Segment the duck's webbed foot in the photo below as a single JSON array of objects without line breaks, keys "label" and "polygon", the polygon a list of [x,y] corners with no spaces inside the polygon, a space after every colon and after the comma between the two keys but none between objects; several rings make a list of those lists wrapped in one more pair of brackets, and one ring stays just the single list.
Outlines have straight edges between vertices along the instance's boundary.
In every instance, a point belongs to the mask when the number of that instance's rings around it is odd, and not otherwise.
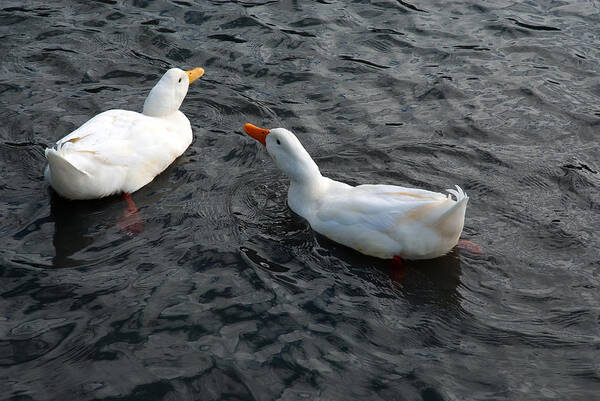
[{"label": "duck's webbed foot", "polygon": [[120,228],[128,234],[134,236],[140,234],[143,230],[143,225],[141,217],[137,208],[132,198],[131,194],[125,193],[124,192],[123,197],[127,203],[127,207],[125,212],[123,216],[118,220],[118,224]]},{"label": "duck's webbed foot", "polygon": [[391,277],[394,281],[401,282],[404,277],[408,274],[408,269],[404,265],[404,261],[399,256],[395,255],[390,261],[390,266],[389,273]]},{"label": "duck's webbed foot", "polygon": [[477,254],[478,255],[482,253],[483,249],[481,245],[465,239],[460,239],[456,245],[459,249],[467,251],[473,254]]}]

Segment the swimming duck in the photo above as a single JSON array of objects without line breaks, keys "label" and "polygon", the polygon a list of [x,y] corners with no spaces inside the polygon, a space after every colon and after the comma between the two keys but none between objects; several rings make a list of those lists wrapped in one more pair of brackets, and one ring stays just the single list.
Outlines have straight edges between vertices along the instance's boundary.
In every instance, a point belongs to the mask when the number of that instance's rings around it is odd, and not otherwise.
[{"label": "swimming duck", "polygon": [[427,259],[441,256],[449,252],[457,243],[463,228],[466,207],[469,198],[458,185],[455,190],[448,188],[449,195],[424,190],[388,185],[365,185],[353,186],[322,176],[317,165],[293,133],[283,128],[263,129],[250,124],[244,124],[244,131],[263,145],[277,166],[289,177],[288,204],[292,211],[306,219],[314,230],[334,241],[354,249],[364,254],[385,259]]},{"label": "swimming duck", "polygon": [[117,109],[105,111],[95,116],[73,132],[58,141],[54,147],[44,150],[48,163],[45,171],[45,178],[60,196],[71,199],[94,199],[124,192],[126,197],[150,182],[188,148],[193,138],[190,122],[179,109],[187,93],[189,84],[200,78],[205,73],[201,67],[186,71],[176,68],[168,70],[150,92],[145,101],[142,113]]}]

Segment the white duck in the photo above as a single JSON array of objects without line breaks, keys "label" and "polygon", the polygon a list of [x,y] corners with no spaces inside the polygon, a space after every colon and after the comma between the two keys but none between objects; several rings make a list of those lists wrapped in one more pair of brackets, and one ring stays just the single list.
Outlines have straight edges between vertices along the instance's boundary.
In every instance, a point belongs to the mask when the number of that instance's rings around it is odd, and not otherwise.
[{"label": "white duck", "polygon": [[365,254],[381,258],[424,259],[434,258],[448,253],[457,243],[463,228],[468,197],[460,187],[447,191],[456,197],[454,201],[449,195],[423,190],[387,185],[360,185],[355,187],[322,176],[318,167],[293,133],[283,128],[262,129],[250,124],[245,124],[244,129],[247,134],[262,143],[279,168],[288,175],[291,181],[288,192],[288,205],[294,212],[308,220],[313,229],[328,238]]},{"label": "white duck", "polygon": [[145,101],[142,113],[118,109],[106,111],[95,116],[77,129],[57,142],[54,148],[46,148],[45,153],[48,163],[45,172],[45,177],[58,194],[69,199],[86,199],[99,198],[123,192],[127,196],[150,182],[188,148],[193,138],[190,122],[184,114],[178,110],[187,93],[189,84],[202,76],[205,71],[200,67],[188,71],[175,68],[168,70],[150,92]]}]

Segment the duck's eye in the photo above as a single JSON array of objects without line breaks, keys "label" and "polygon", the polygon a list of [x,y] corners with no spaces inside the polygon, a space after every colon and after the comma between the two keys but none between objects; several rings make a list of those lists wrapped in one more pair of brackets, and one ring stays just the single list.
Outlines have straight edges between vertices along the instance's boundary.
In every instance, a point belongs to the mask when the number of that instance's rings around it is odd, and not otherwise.
[{"label": "duck's eye", "polygon": [[281,144],[279,139],[277,139],[277,144],[280,145]]},{"label": "duck's eye", "polygon": [[182,79],[183,78],[179,78],[178,82],[181,83]]}]

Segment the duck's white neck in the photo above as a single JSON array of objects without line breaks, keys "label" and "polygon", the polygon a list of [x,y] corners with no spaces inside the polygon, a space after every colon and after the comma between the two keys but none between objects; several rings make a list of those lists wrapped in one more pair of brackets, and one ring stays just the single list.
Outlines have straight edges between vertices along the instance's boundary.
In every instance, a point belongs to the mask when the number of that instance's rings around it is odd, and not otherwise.
[{"label": "duck's white neck", "polygon": [[304,159],[302,164],[299,164],[293,174],[287,174],[290,178],[290,185],[288,191],[288,203],[291,209],[296,213],[308,219],[308,213],[313,202],[317,201],[325,189],[327,179],[322,176],[316,163],[310,158]]},{"label": "duck's white neck", "polygon": [[301,185],[310,186],[322,178],[319,168],[310,156],[306,152],[305,157],[300,158],[297,160],[293,169],[287,169],[286,173],[290,178],[292,183],[297,185]]},{"label": "duck's white neck", "polygon": [[306,213],[310,212],[312,203],[317,200],[323,192],[324,184],[328,180],[321,175],[319,168],[294,134],[283,128],[271,129],[266,138],[266,149],[279,169],[287,175],[291,180],[288,193],[288,203],[292,210],[303,217],[308,218]]},{"label": "duck's white neck", "polygon": [[146,99],[144,104],[142,113],[145,115],[155,117],[164,117],[175,113],[181,105],[187,91],[183,92],[180,90],[178,91],[171,87],[161,80],[153,87]]}]

